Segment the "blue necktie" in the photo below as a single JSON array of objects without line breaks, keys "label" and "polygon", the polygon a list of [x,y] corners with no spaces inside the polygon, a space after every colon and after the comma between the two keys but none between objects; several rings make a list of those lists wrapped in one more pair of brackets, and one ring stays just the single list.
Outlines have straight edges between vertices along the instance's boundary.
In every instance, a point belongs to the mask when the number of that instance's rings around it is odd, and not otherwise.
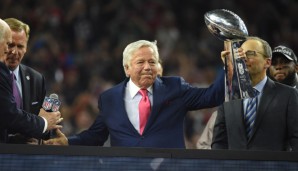
[{"label": "blue necktie", "polygon": [[258,96],[259,93],[256,89],[255,92],[255,97],[251,98],[248,99],[248,102],[246,106],[245,121],[246,131],[247,137],[248,139],[252,136],[251,135],[253,128],[256,116]]},{"label": "blue necktie", "polygon": [[22,109],[22,99],[19,91],[17,86],[16,79],[16,78],[13,72],[11,74],[12,83],[13,95],[14,95],[17,106],[17,108]]}]

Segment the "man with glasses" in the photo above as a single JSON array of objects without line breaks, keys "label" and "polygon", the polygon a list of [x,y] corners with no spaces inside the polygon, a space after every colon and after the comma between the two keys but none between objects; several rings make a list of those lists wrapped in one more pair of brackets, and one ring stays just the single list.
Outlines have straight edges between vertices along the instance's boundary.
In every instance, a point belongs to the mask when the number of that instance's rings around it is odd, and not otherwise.
[{"label": "man with glasses", "polygon": [[[295,152],[298,148],[298,91],[285,85],[273,81],[266,76],[266,70],[270,67],[272,54],[271,48],[267,42],[257,37],[248,37],[241,47],[238,52],[240,57],[244,60],[250,76],[252,85],[256,92],[254,97],[240,100],[233,100],[225,103],[218,108],[218,114],[215,123],[213,134],[212,149],[223,149],[246,150],[261,150],[284,151],[291,149]],[[223,56],[231,54],[228,50],[221,53]]]},{"label": "man with glasses", "polygon": [[298,89],[298,75],[297,77],[298,67],[297,58],[293,50],[285,46],[280,45],[274,48],[272,56],[272,63],[269,69],[268,76],[275,81],[288,85],[297,89]]}]

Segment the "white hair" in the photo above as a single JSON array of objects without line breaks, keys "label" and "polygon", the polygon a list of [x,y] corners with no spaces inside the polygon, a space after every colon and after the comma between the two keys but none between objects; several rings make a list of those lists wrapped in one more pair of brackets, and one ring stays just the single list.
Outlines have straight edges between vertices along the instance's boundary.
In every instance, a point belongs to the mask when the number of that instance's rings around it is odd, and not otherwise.
[{"label": "white hair", "polygon": [[6,22],[4,22],[1,18],[0,21],[0,42],[2,42],[7,29],[6,24],[7,26]]},{"label": "white hair", "polygon": [[153,49],[153,54],[157,61],[159,61],[159,55],[157,45],[157,41],[152,42],[145,40],[138,40],[140,41],[136,41],[127,45],[123,52],[123,64],[124,70],[125,72],[128,66],[129,68],[131,64],[130,64],[132,57],[132,56],[134,52],[142,47],[149,47]]}]

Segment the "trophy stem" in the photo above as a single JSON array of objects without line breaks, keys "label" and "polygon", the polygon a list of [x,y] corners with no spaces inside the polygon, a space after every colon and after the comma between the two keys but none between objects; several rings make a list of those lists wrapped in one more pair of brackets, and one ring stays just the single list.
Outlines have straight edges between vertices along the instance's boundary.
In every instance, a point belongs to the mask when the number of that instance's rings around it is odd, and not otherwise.
[{"label": "trophy stem", "polygon": [[230,100],[246,98],[253,97],[254,93],[253,88],[251,84],[251,81],[244,59],[239,57],[238,53],[238,49],[241,45],[243,41],[241,40],[235,40],[231,41],[231,54],[225,64],[227,68],[226,71],[226,79],[229,81],[226,81],[226,86],[228,87],[226,100]]}]

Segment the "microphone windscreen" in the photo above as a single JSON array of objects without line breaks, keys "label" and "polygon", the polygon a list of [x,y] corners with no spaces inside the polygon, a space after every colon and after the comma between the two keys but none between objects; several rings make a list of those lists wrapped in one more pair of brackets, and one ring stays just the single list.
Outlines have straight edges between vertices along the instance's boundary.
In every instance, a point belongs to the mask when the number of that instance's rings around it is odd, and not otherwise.
[{"label": "microphone windscreen", "polygon": [[54,93],[49,96],[49,97],[53,99],[59,99],[57,94]]}]

